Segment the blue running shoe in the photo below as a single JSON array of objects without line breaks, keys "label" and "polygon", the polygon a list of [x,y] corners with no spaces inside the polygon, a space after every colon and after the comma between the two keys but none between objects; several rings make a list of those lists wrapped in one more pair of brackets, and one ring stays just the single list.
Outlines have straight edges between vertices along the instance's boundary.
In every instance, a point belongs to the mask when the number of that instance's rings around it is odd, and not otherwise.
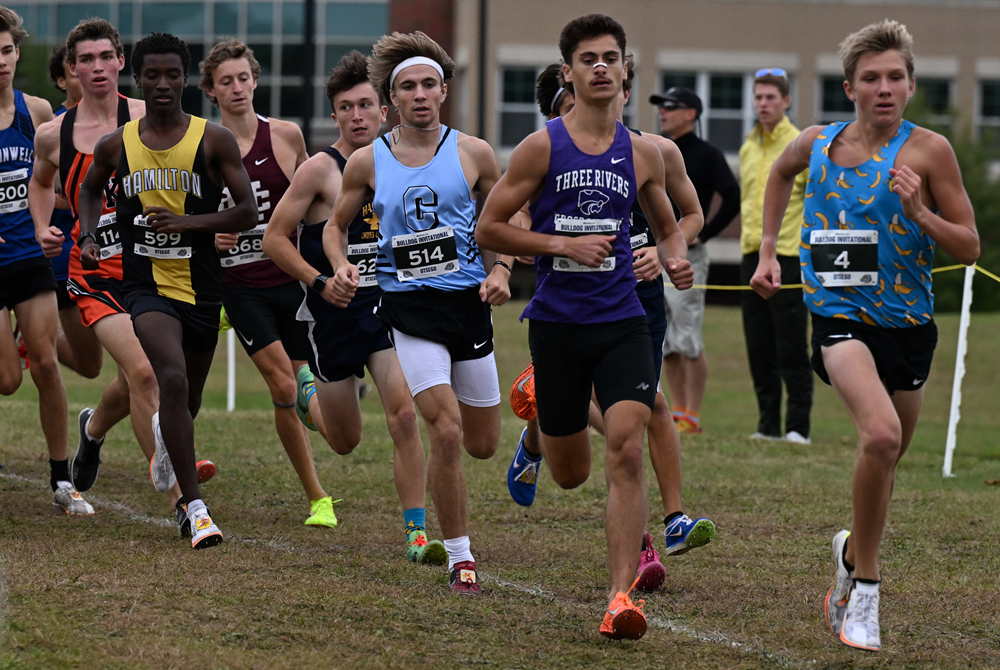
[{"label": "blue running shoe", "polygon": [[527,426],[523,431],[519,441],[518,446],[511,464],[508,470],[507,481],[510,494],[513,500],[519,505],[527,507],[532,505],[536,492],[538,471],[542,461],[542,456],[532,457],[524,448],[527,431]]},{"label": "blue running shoe", "polygon": [[678,555],[686,553],[691,549],[706,545],[713,539],[716,531],[714,523],[709,518],[700,518],[693,520],[686,515],[682,515],[673,519],[664,531],[666,546],[664,553],[668,555]]},{"label": "blue running shoe", "polygon": [[296,374],[297,387],[296,404],[296,412],[301,422],[310,430],[317,431],[309,407],[309,400],[316,392],[314,377],[307,365],[303,365],[298,370]]}]

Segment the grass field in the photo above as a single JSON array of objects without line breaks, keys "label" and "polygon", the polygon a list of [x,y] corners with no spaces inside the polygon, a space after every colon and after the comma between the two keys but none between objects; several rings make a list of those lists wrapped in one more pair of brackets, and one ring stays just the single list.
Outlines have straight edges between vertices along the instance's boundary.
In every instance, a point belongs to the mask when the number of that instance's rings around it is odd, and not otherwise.
[{"label": "grass field", "polygon": [[[221,348],[195,428],[199,453],[215,461],[220,471],[204,492],[227,541],[216,549],[196,553],[178,538],[165,501],[150,485],[145,462],[127,426],[119,425],[107,438],[100,477],[93,491],[94,518],[68,518],[50,504],[47,463],[31,381],[0,404],[0,613],[3,629],[0,668],[314,668],[457,668],[737,668],[1000,667],[999,487],[983,483],[1000,477],[996,381],[1000,376],[1000,315],[974,315],[963,410],[952,480],[941,478],[958,317],[940,316],[940,342],[917,435],[900,467],[882,553],[882,654],[872,655],[843,647],[826,629],[822,603],[831,578],[829,539],[850,520],[849,484],[856,436],[832,390],[818,383],[812,446],[750,442],[757,413],[748,375],[738,309],[710,308],[705,331],[711,372],[703,416],[705,435],[684,438],[685,510],[714,518],[719,531],[714,543],[681,557],[665,557],[666,587],[645,599],[650,630],[640,642],[608,642],[597,633],[606,599],[607,574],[603,524],[605,500],[602,442],[595,438],[594,475],[577,491],[560,491],[543,471],[537,500],[530,510],[512,504],[505,488],[505,471],[521,426],[505,405],[501,449],[490,462],[466,460],[472,544],[487,596],[458,599],[447,594],[445,569],[405,563],[401,515],[392,482],[391,449],[375,393],[363,401],[365,437],[353,456],[337,457],[315,433],[312,441],[321,482],[341,503],[337,530],[304,528],[307,502],[275,434],[266,387],[240,350],[237,411],[225,413],[225,355]],[[527,360],[526,327],[518,323],[519,304],[495,311],[501,387],[508,386]],[[103,385],[65,373],[71,416],[99,399]],[[647,459],[650,529],[662,538],[660,500]],[[428,499],[431,536],[441,537]]]}]

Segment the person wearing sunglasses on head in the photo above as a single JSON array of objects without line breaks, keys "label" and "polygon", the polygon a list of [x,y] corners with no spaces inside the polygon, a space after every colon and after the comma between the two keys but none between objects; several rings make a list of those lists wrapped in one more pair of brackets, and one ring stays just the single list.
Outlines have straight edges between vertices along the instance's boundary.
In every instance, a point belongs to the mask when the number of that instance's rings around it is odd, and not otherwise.
[{"label": "person wearing sunglasses on head", "polygon": [[[782,439],[797,443],[809,444],[813,382],[807,343],[807,312],[800,289],[785,289],[767,300],[750,291],[741,292],[741,305],[748,358],[759,410],[758,426],[751,439]],[[748,284],[757,267],[762,238],[762,216],[765,187],[773,163],[801,131],[787,119],[786,112],[791,102],[787,72],[777,67],[756,71],[752,98],[759,122],[747,136],[740,150],[741,210],[741,284]],[[790,202],[783,219],[777,243],[777,258],[782,271],[782,282],[786,285],[799,283],[799,236],[802,219],[807,172],[803,171],[795,180]],[[781,426],[782,382],[787,393],[787,410],[784,433]]]}]

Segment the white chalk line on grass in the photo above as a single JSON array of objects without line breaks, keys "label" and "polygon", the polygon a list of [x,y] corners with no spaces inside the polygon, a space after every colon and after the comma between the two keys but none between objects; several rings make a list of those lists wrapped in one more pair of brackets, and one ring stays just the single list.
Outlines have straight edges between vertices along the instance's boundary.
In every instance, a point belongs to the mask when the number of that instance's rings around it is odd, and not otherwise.
[{"label": "white chalk line on grass", "polygon": [[[646,621],[653,626],[703,642],[734,649],[744,654],[763,657],[784,667],[793,668],[812,668],[816,661],[803,661],[765,650],[758,645],[736,641],[719,632],[704,632],[669,618],[649,616]],[[134,521],[172,528],[176,526],[176,522],[169,519],[153,517],[135,510],[124,504],[88,494],[87,499],[96,506],[120,513]],[[580,606],[587,606],[587,604],[548,593],[539,586],[531,586],[503,579],[499,576],[483,572],[484,581],[533,596]],[[227,536],[250,546],[261,546],[281,552],[306,554],[313,553],[278,539],[241,538],[231,535]],[[11,473],[0,472],[0,478],[24,482],[46,488],[50,486],[48,482]],[[5,602],[5,591],[0,580],[0,616]]]}]

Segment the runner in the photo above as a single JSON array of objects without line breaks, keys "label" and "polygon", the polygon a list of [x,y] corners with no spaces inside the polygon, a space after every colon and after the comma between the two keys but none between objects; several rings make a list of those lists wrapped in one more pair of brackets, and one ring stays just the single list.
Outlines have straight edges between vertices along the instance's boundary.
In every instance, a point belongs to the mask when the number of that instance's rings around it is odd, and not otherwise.
[{"label": "runner", "polygon": [[[14,312],[31,361],[30,374],[37,388],[41,425],[49,455],[50,481],[54,503],[72,515],[89,515],[95,512],[72,485],[68,466],[67,401],[56,352],[56,338],[58,327],[56,283],[51,264],[36,240],[34,227],[28,205],[28,184],[33,170],[35,130],[53,117],[48,101],[14,90],[12,83],[20,55],[19,44],[27,36],[21,16],[6,7],[0,7],[0,151],[0,179],[5,185],[0,203],[0,308]],[[4,359],[0,393],[11,395],[20,387],[22,374],[13,332],[7,327],[0,327],[0,354]]]},{"label": "runner", "polygon": [[[589,478],[591,446],[587,426],[592,387],[605,416],[609,494],[606,528],[610,558],[611,594],[600,633],[613,638],[639,639],[646,631],[645,617],[628,595],[634,582],[648,513],[642,471],[642,439],[654,405],[656,378],[651,340],[643,308],[636,294],[627,220],[634,200],[639,199],[657,243],[659,259],[677,288],[688,289],[693,282],[683,233],[677,226],[666,195],[663,160],[655,146],[637,138],[617,121],[617,106],[624,76],[625,33],[619,22],[598,14],[578,18],[565,26],[559,39],[565,80],[574,85],[575,107],[566,117],[549,121],[546,129],[532,134],[514,150],[508,170],[487,201],[476,236],[484,248],[536,257],[536,291],[523,316],[528,317],[542,452],[558,485],[575,489]],[[532,231],[507,224],[511,216],[531,199]]]},{"label": "runner", "polygon": [[[679,434],[659,385],[660,358],[667,322],[664,300],[662,268],[656,257],[655,240],[639,204],[634,203],[630,215],[630,233],[633,250],[633,270],[639,280],[636,291],[645,312],[653,343],[654,368],[657,376],[657,392],[648,430],[650,456],[657,479],[664,508],[664,535],[667,554],[680,555],[710,542],[715,534],[715,525],[707,518],[692,519],[683,513],[681,501],[681,470]],[[675,144],[666,138],[631,130],[659,148],[665,164],[665,183],[682,216],[677,223],[690,241],[696,239],[704,219],[696,192],[686,173],[684,162]],[[531,419],[526,427],[508,472],[508,487],[514,500],[527,507],[533,502],[541,458],[537,419]],[[652,536],[644,535],[639,571],[642,577],[635,588],[650,591],[658,589],[664,581],[665,571],[653,546]],[[539,78],[536,94],[541,111],[545,112],[544,104],[566,94],[573,100],[571,91],[542,79],[551,71],[553,76],[561,72],[550,65]],[[533,383],[521,383],[532,370],[530,365],[511,388],[512,404],[528,408],[534,413]],[[625,56],[627,72],[619,99],[617,119],[621,121],[635,75],[632,54]],[[595,398],[591,398],[590,425],[604,435],[603,417]],[[566,114],[572,107],[560,102]]]},{"label": "runner", "polygon": [[[209,100],[221,110],[221,124],[236,136],[257,203],[258,215],[256,227],[242,233],[221,233],[216,235],[216,245],[220,252],[223,281],[223,300],[228,318],[245,349],[264,379],[271,394],[278,436],[304,487],[310,507],[305,525],[333,527],[337,524],[331,498],[318,483],[306,430],[296,416],[296,370],[305,364],[307,348],[305,326],[296,320],[296,311],[303,298],[303,291],[297,282],[273,263],[263,251],[263,236],[275,207],[286,191],[293,173],[308,157],[301,129],[293,123],[258,115],[253,108],[254,93],[260,73],[260,66],[251,49],[237,39],[228,39],[214,46],[200,65],[200,85]],[[225,190],[221,207],[228,208],[234,204]]]},{"label": "runner", "polygon": [[488,274],[473,234],[476,225],[475,194],[487,195],[500,175],[498,162],[489,144],[441,124],[440,110],[456,65],[443,49],[420,31],[381,37],[368,61],[369,77],[382,99],[387,99],[399,110],[401,125],[369,146],[355,150],[344,170],[341,189],[324,236],[324,248],[334,270],[332,303],[345,308],[361,288],[360,262],[370,277],[372,259],[348,258],[350,225],[368,199],[380,224],[374,275],[383,291],[375,312],[388,325],[404,377],[426,423],[431,445],[427,474],[448,556],[451,590],[461,593],[482,594],[468,535],[467,498],[461,459],[462,444],[473,458],[489,459],[498,447],[500,425],[500,393],[493,349],[491,306],[507,302],[511,258],[497,260]]},{"label": "runner", "polygon": [[[403,511],[407,559],[414,562],[442,564],[448,557],[440,540],[428,541],[425,520],[426,469],[414,405],[386,326],[372,311],[382,292],[375,281],[374,258],[380,224],[368,199],[348,227],[348,249],[352,259],[367,252],[368,257],[355,260],[355,264],[366,269],[365,277],[347,308],[331,305],[333,284],[327,279],[334,274],[323,250],[323,232],[341,185],[344,166],[351,155],[375,141],[387,111],[369,78],[366,58],[355,50],[342,58],[326,82],[326,91],[340,135],[337,142],[310,159],[297,171],[288,190],[276,209],[264,237],[264,250],[279,265],[309,288],[298,314],[309,330],[309,366],[298,373],[303,387],[298,398],[335,453],[349,455],[362,439],[362,417],[356,388],[367,364],[380,394],[394,446],[394,477]],[[299,222],[303,222],[296,249],[290,238]]]},{"label": "runner", "polygon": [[838,531],[832,543],[836,580],[825,598],[828,627],[847,645],[875,652],[881,648],[879,620],[879,548],[895,481],[895,468],[913,437],[938,333],[934,322],[931,265],[936,244],[961,263],[973,264],[981,252],[974,214],[953,149],[945,138],[901,118],[914,89],[912,37],[902,24],[887,20],[867,26],[846,38],[839,48],[845,71],[844,89],[857,109],[857,121],[810,127],[789,144],[772,168],[764,200],[764,234],[760,262],[751,285],[765,299],[781,288],[781,269],[776,256],[777,239],[796,176],[808,167],[809,177],[800,250],[806,304],[812,313],[813,367],[822,380],[835,388],[860,436],[851,489],[853,516],[851,529]]},{"label": "runner", "polygon": [[[61,185],[56,185],[57,201],[47,231],[36,229],[36,236],[46,255],[52,259],[54,273],[58,282],[57,297],[61,330],[57,336],[57,350],[60,363],[86,378],[94,379],[99,375],[103,362],[103,349],[93,330],[82,325],[79,309],[67,290],[69,261],[74,242],[71,233],[76,220],[65,199]],[[64,42],[53,48],[49,61],[49,75],[56,88],[66,95],[66,99],[53,113],[59,116],[78,103],[83,94],[79,79],[73,74],[66,60],[66,46]],[[51,255],[58,252],[58,256]]]},{"label": "runner", "polygon": [[[214,244],[214,232],[238,232],[254,225],[258,212],[247,175],[240,159],[239,147],[230,131],[181,111],[181,95],[190,66],[190,54],[185,43],[170,34],[154,33],[135,44],[131,60],[135,80],[145,100],[145,116],[105,136],[95,146],[93,162],[79,192],[81,262],[86,270],[98,268],[107,237],[97,238],[105,189],[113,176],[116,192],[126,310],[131,314],[134,330],[154,371],[159,389],[159,410],[151,422],[157,449],[150,469],[170,472],[171,465],[184,498],[194,548],[210,547],[222,542],[222,535],[201,498],[194,455],[193,420],[200,408],[202,393],[217,343],[222,286],[221,268]],[[219,212],[223,185],[228,187],[236,206]]]},{"label": "runner", "polygon": [[[76,490],[86,492],[94,486],[99,472],[101,447],[108,430],[128,416],[132,417],[132,430],[148,462],[152,462],[156,448],[151,424],[158,405],[158,390],[154,372],[129,322],[122,282],[121,244],[116,228],[114,185],[110,180],[104,190],[99,232],[101,264],[95,271],[87,271],[81,264],[80,246],[74,246],[70,261],[68,286],[84,328],[93,332],[118,365],[118,375],[108,384],[96,409],[85,407],[78,416],[79,445],[70,470]],[[93,159],[93,149],[100,138],[145,112],[142,100],[130,100],[118,93],[119,72],[124,68],[123,47],[117,30],[104,19],[90,19],[80,22],[67,36],[66,62],[82,84],[83,98],[63,115],[40,127],[36,136],[35,168],[29,188],[29,201],[38,230],[51,231],[48,213],[56,197],[53,187],[57,173],[74,215],[80,211],[80,187]],[[172,478],[151,467],[154,486],[167,495],[179,519],[179,530],[184,534],[181,494]],[[72,230],[72,240],[80,240],[79,222]]]}]

